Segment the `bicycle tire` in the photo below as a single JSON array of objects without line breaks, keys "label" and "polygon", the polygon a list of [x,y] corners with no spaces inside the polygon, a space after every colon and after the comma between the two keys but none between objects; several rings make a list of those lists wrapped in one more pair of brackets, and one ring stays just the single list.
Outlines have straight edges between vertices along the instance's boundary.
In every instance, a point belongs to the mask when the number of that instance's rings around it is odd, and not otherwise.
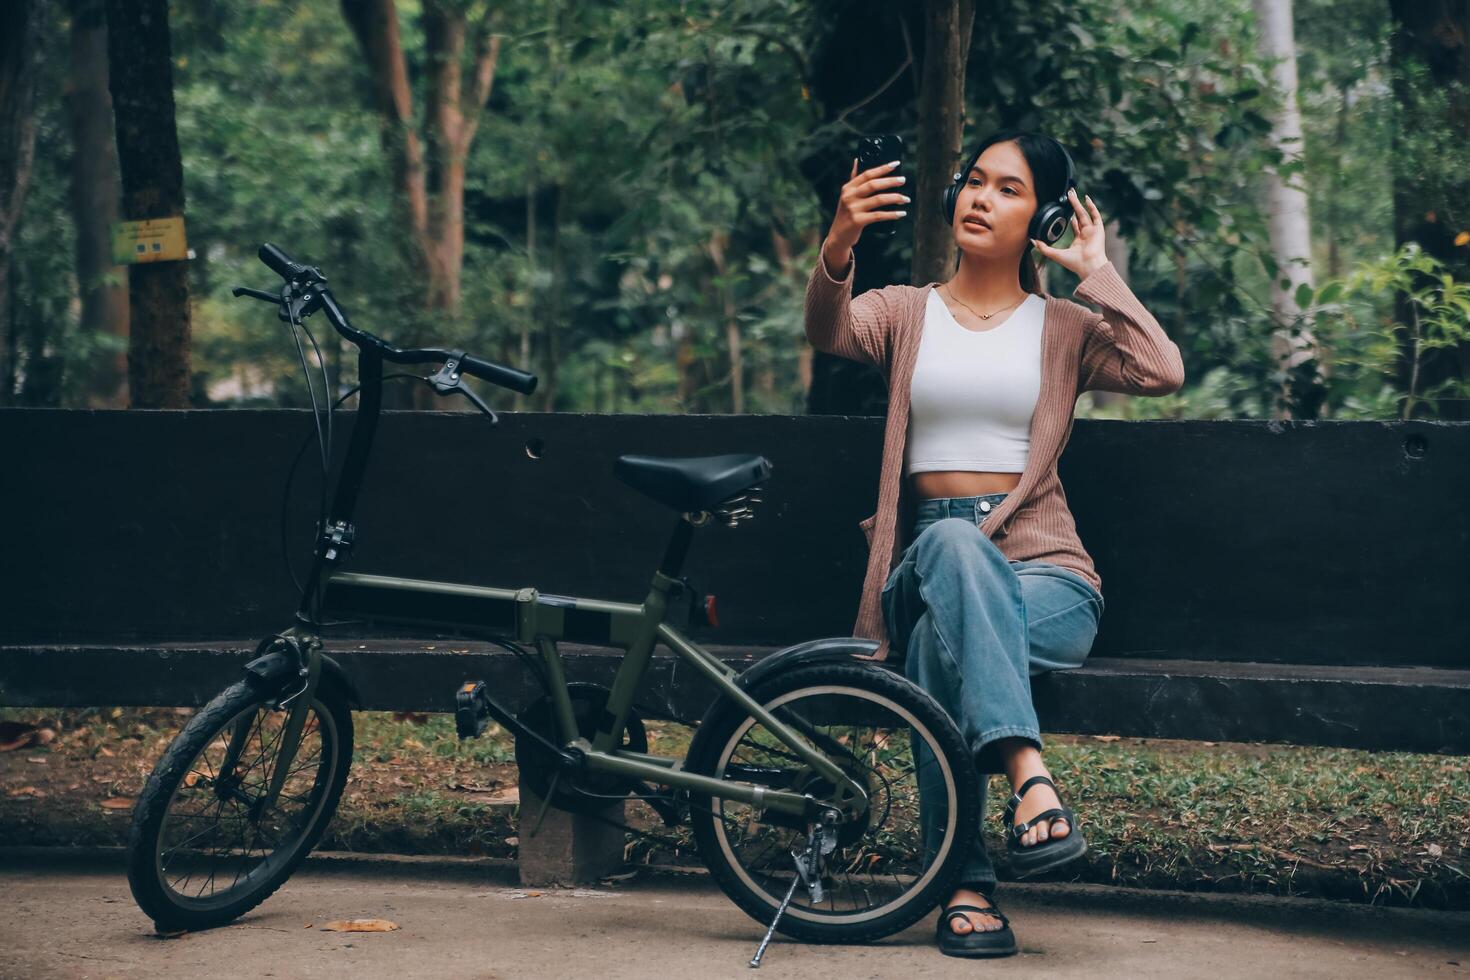
[{"label": "bicycle tire", "polygon": [[[236,782],[235,772],[222,779],[210,772],[206,750],[220,750],[235,723],[249,714],[252,734],[259,732],[262,756],[267,749],[268,727],[261,723],[261,708],[269,709],[278,695],[262,691],[243,679],[218,694],[183,727],[148,777],[133,810],[126,853],[128,880],[134,899],[160,930],[198,930],[228,923],[262,903],[287,880],[322,836],[339,802],[347,777],[353,750],[352,716],[345,695],[331,684],[319,684],[310,704],[303,739],[277,806],[287,799],[292,776],[311,767],[310,747],[316,740],[321,746],[302,812],[289,821],[286,838],[276,843],[240,880],[240,872],[225,893],[190,897],[169,884],[164,847],[171,805],[178,801],[181,789],[188,789],[191,797],[206,799],[204,792],[194,793],[195,786],[213,787],[221,816],[226,803],[238,807],[237,799],[220,796],[220,785]],[[264,717],[276,724],[290,709],[274,709]],[[171,849],[175,852],[208,831],[202,831]],[[247,863],[253,850],[241,833]],[[259,772],[258,785],[264,785],[271,768]],[[263,821],[256,820],[254,840],[263,833]],[[241,794],[247,788],[243,774],[238,781]],[[242,765],[249,749],[248,735],[246,749],[241,754]]]},{"label": "bicycle tire", "polygon": [[[947,833],[924,859],[929,862],[907,887],[895,876],[901,890],[896,899],[876,908],[844,914],[834,908],[831,912],[793,902],[781,919],[777,931],[799,940],[821,943],[865,943],[889,936],[919,921],[954,889],[979,832],[978,777],[964,739],[952,719],[929,694],[899,675],[879,666],[857,663],[826,662],[796,667],[758,683],[748,693],[764,707],[795,704],[802,698],[849,692],[912,723],[909,738],[917,734],[934,755],[937,775],[941,775],[945,805],[954,809]],[[735,853],[719,798],[695,793],[691,798],[692,829],[703,861],[720,887],[741,909],[765,926],[775,915],[785,889],[763,887]],[[709,709],[690,746],[686,764],[690,771],[722,779],[733,755],[747,733],[754,731],[755,718],[728,698],[721,698]],[[858,841],[875,833],[869,828]],[[766,818],[758,816],[746,829]]]}]

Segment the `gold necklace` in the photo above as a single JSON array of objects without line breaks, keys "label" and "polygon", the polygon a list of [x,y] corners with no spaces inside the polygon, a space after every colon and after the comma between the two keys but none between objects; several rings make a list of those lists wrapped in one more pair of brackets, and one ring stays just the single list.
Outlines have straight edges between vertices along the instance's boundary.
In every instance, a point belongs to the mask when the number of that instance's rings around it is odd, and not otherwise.
[{"label": "gold necklace", "polygon": [[1024,301],[1030,294],[1028,293],[1020,300],[987,314],[980,313],[955,297],[952,291],[949,287],[948,283],[944,283],[944,287],[949,297],[983,320],[987,320],[991,317]]}]

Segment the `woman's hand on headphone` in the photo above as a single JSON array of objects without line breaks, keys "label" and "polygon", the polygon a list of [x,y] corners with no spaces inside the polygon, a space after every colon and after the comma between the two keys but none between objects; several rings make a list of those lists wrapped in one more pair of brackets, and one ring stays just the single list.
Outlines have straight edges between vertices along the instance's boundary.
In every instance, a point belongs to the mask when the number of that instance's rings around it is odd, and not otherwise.
[{"label": "woman's hand on headphone", "polygon": [[888,204],[907,204],[911,199],[900,192],[875,193],[880,190],[902,185],[907,178],[885,176],[892,168],[892,164],[884,164],[859,173],[857,169],[857,158],[853,159],[851,179],[843,185],[835,218],[827,239],[836,249],[845,246],[849,249],[857,243],[864,227],[875,222],[896,220],[906,215],[906,211],[880,211],[875,209]]},{"label": "woman's hand on headphone", "polygon": [[1033,245],[1044,256],[1084,279],[1108,261],[1105,251],[1105,238],[1102,218],[1090,196],[1086,197],[1086,209],[1078,198],[1075,189],[1069,188],[1068,195],[1073,205],[1075,213],[1071,220],[1074,237],[1067,248],[1059,249],[1032,238]]}]

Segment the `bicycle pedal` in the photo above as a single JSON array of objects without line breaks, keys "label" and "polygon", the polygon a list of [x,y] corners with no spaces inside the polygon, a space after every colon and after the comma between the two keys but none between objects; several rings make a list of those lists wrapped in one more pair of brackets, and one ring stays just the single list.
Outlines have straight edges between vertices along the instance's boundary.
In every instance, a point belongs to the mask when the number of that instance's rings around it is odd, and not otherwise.
[{"label": "bicycle pedal", "polygon": [[465,681],[456,692],[456,731],[461,740],[479,737],[489,725],[490,715],[486,702],[485,685],[483,680]]}]

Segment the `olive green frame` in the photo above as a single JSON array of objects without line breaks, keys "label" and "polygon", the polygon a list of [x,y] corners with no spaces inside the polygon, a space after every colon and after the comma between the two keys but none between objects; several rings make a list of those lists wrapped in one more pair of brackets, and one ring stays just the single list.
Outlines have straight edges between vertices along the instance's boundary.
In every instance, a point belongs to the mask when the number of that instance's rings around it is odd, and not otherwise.
[{"label": "olive green frame", "polygon": [[[323,613],[371,622],[495,632],[536,647],[543,661],[562,745],[580,748],[587,769],[651,782],[813,819],[829,806],[851,816],[867,806],[867,791],[801,735],[797,728],[766,710],[736,681],[737,673],[666,621],[671,601],[684,588],[680,581],[657,571],[643,604],[544,594],[533,588],[509,589],[350,572],[333,572],[324,584]],[[621,750],[620,746],[634,696],[649,667],[655,645],[660,641],[707,679],[717,690],[762,724],[795,755],[837,789],[832,800],[819,801],[808,795],[737,780],[726,780],[684,771],[683,760]],[[612,683],[603,724],[590,743],[579,734],[557,643],[566,639],[621,647],[625,652]],[[305,656],[300,690],[289,692],[292,714],[286,724],[277,775],[284,775],[298,746],[306,706],[320,673],[321,639],[298,625],[285,633],[298,643]],[[269,806],[279,791],[274,779],[265,805]]]}]

